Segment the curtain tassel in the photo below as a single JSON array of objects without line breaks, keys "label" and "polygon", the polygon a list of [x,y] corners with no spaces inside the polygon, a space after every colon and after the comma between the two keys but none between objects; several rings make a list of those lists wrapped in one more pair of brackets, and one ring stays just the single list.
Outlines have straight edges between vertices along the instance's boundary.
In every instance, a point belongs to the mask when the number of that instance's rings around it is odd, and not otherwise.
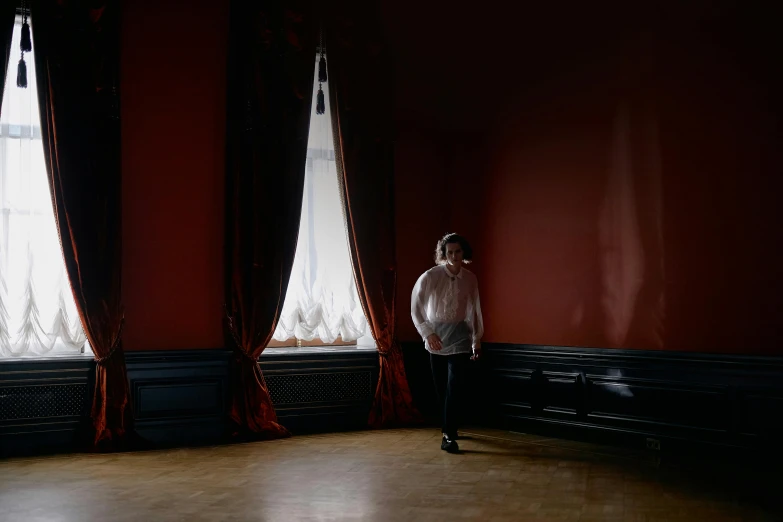
[{"label": "curtain tassel", "polygon": [[26,0],[22,0],[21,5],[23,16],[23,22],[20,43],[21,57],[18,64],[17,77],[17,87],[22,88],[28,88],[27,67],[24,58],[24,53],[32,51],[30,27],[27,18]]},{"label": "curtain tassel", "polygon": [[17,87],[22,88],[28,88],[27,73],[27,69],[25,61],[23,57],[19,60],[18,66],[17,83]]},{"label": "curtain tassel", "polygon": [[323,115],[325,112],[325,99],[323,91],[319,85],[319,90],[317,94],[317,100],[316,113],[319,115]]},{"label": "curtain tassel", "polygon": [[318,82],[322,83],[327,83],[327,66],[326,62],[325,57],[322,52],[319,62]]},{"label": "curtain tassel", "polygon": [[25,20],[22,27],[21,34],[21,40],[20,45],[21,51],[26,52],[30,52],[32,49],[30,28],[25,15]]},{"label": "curtain tassel", "polygon": [[316,113],[322,116],[325,112],[325,97],[322,88],[322,84],[327,82],[327,65],[325,57],[325,51],[323,41],[323,30],[321,27],[319,34],[320,46],[319,44],[320,59],[318,63],[318,75],[319,89],[317,95]]}]

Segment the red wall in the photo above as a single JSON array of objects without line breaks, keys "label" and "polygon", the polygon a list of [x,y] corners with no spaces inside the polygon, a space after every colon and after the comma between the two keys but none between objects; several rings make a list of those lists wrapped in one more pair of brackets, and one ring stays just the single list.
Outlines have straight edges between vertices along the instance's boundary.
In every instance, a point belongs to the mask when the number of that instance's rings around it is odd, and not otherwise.
[{"label": "red wall", "polygon": [[[744,12],[679,12],[680,19],[653,22],[646,28],[586,14],[584,29],[558,26],[557,15],[542,13],[534,55],[523,46],[496,46],[505,33],[502,21],[471,25],[471,42],[494,66],[476,65],[486,80],[482,86],[471,80],[461,89],[460,75],[443,75],[442,85],[457,102],[443,119],[464,113],[482,139],[438,151],[445,166],[453,155],[472,151],[479,164],[461,177],[468,193],[459,199],[432,192],[437,207],[450,209],[422,214],[404,211],[405,192],[420,184],[422,173],[412,168],[398,170],[400,249],[431,250],[440,232],[414,226],[416,222],[437,214],[443,229],[463,231],[474,242],[486,327],[485,341],[576,346],[637,348],[689,351],[771,354],[783,353],[783,296],[780,205],[781,135],[774,123],[782,112],[769,31]],[[431,264],[400,257],[400,336],[405,340],[417,339],[406,310],[413,279]],[[447,143],[461,134],[443,127],[439,141]],[[473,62],[466,60],[465,74],[473,76]]]},{"label": "red wall", "polygon": [[[411,291],[418,277],[433,265],[434,251],[438,239],[448,232],[458,232],[469,238],[481,238],[482,216],[480,191],[482,187],[475,173],[481,171],[484,160],[482,138],[468,133],[455,133],[447,134],[442,131],[413,131],[409,129],[402,131],[396,146],[396,205],[398,276],[398,290],[396,310],[398,318],[398,336],[403,340],[417,340],[418,335],[410,318],[410,301]],[[469,268],[477,272],[481,270],[481,257]]]},{"label": "red wall", "polygon": [[228,19],[228,3],[194,0],[183,10],[183,3],[170,0],[124,2],[122,43],[123,201],[123,290],[126,320],[123,343],[127,350],[216,348],[222,346],[223,263],[225,100],[225,71]]},{"label": "red wall", "polygon": [[417,334],[410,319],[410,291],[419,275],[431,265],[434,245],[430,238],[441,236],[448,224],[446,216],[438,207],[440,202],[436,196],[443,188],[446,178],[446,167],[442,147],[432,131],[416,130],[411,129],[397,140],[395,152],[395,170],[403,174],[396,178],[396,220],[398,271],[398,293],[397,298],[398,336],[403,339],[413,339]]},{"label": "red wall", "polygon": [[[725,19],[705,21],[703,32],[691,27],[678,33],[676,28],[651,48],[629,49],[628,61],[611,62],[605,70],[600,60],[587,72],[568,76],[531,102],[510,106],[505,120],[490,130],[491,160],[487,165],[483,254],[487,259],[483,280],[488,341],[740,353],[783,353],[781,322],[781,212],[778,205],[781,137],[773,122],[781,107],[768,91],[773,85],[767,74],[775,64],[762,46]],[[629,83],[627,75],[644,74],[635,67],[653,52],[653,74]],[[627,121],[622,124],[620,104],[624,99]]]},{"label": "red wall", "polygon": [[[456,9],[449,5],[384,2],[387,30],[395,54],[398,127],[396,166],[399,281],[397,310],[401,340],[418,338],[409,318],[409,294],[417,276],[430,266],[435,240],[447,231],[460,231],[473,241],[487,327],[486,341],[753,353],[780,353],[781,280],[779,187],[781,135],[773,127],[780,108],[779,85],[771,82],[773,42],[765,40],[765,30],[747,31],[749,21],[736,13],[677,13],[682,26],[671,29],[655,51],[664,58],[664,73],[636,84],[628,79],[644,49],[632,46],[641,17],[624,24],[625,13],[572,12],[569,18],[542,5],[516,13]],[[125,2],[123,28],[123,176],[125,345],[128,350],[222,347],[225,85],[228,3],[197,1],[182,10],[180,2]],[[625,123],[618,103],[629,98]],[[655,100],[653,112],[645,109],[647,99]]]}]

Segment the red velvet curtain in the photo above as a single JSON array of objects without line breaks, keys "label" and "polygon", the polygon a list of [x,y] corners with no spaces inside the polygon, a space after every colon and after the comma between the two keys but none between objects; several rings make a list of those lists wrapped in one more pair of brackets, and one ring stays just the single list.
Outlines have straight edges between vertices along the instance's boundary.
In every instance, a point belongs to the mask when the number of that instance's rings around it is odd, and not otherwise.
[{"label": "red velvet curtain", "polygon": [[391,60],[381,39],[380,17],[369,4],[348,2],[342,9],[333,8],[325,35],[328,62],[330,99],[338,164],[353,268],[363,309],[370,324],[380,357],[380,374],[369,419],[370,427],[383,427],[418,422],[421,418],[413,403],[405,371],[401,349],[396,337],[395,303],[397,268],[396,264],[394,215],[393,84]]},{"label": "red velvet curtain", "polygon": [[287,436],[287,430],[279,424],[257,359],[272,337],[283,305],[296,248],[302,200],[317,30],[308,11],[292,2],[272,2],[264,4],[236,1],[231,6],[227,111],[226,302],[228,343],[233,346],[235,353],[232,375],[231,418],[241,434],[265,438]]},{"label": "red velvet curtain", "polygon": [[97,361],[95,392],[92,408],[94,434],[93,443],[96,448],[117,449],[125,444],[132,422],[129,388],[121,338],[123,315],[121,299],[121,194],[120,129],[118,93],[120,25],[120,1],[33,0],[31,10],[44,152],[56,220],[67,271],[81,320]]}]

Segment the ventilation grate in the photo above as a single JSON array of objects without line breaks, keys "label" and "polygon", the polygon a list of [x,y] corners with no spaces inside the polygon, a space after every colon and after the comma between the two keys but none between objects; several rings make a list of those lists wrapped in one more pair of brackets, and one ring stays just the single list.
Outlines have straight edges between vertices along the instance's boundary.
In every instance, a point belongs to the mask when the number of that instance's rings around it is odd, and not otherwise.
[{"label": "ventilation grate", "polygon": [[273,403],[277,405],[282,404],[296,404],[322,402],[347,401],[364,401],[372,398],[372,376],[370,371],[364,372],[322,373],[289,375],[273,375],[265,377]]},{"label": "ventilation grate", "polygon": [[87,384],[81,383],[77,384],[16,386],[10,387],[0,387],[0,420],[7,420],[28,419],[67,416],[81,416],[87,390]]}]

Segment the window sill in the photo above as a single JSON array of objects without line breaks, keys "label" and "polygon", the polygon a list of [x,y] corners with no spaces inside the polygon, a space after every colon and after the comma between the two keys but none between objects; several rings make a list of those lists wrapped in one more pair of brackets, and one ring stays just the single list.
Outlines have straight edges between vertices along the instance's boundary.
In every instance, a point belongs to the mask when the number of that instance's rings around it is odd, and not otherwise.
[{"label": "window sill", "polygon": [[315,346],[293,347],[267,347],[261,355],[261,358],[268,356],[274,356],[276,357],[288,355],[317,354],[360,353],[376,352],[376,348],[364,346],[350,345],[348,346]]},{"label": "window sill", "polygon": [[0,364],[11,363],[34,363],[39,362],[44,363],[48,362],[69,361],[77,361],[94,360],[94,355],[91,353],[85,353],[83,354],[72,354],[52,355],[40,356],[32,355],[10,356],[4,356],[0,357]]}]

